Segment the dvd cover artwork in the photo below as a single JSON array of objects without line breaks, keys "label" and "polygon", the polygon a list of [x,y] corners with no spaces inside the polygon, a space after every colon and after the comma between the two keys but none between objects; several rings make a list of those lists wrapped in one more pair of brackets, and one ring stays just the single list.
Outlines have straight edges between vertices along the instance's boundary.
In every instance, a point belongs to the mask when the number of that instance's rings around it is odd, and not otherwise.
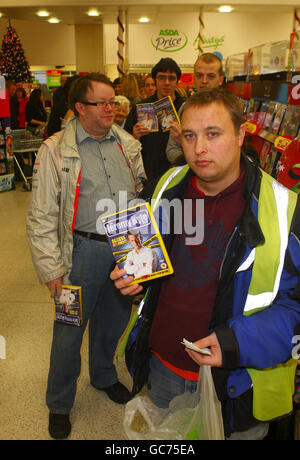
[{"label": "dvd cover artwork", "polygon": [[152,132],[156,132],[159,130],[158,123],[158,119],[154,108],[152,103],[145,103],[143,104],[137,104],[136,107],[138,122],[145,126],[147,128]]},{"label": "dvd cover artwork", "polygon": [[171,126],[171,122],[176,122],[180,124],[180,121],[175,107],[170,96],[168,96],[151,103],[141,103],[136,105],[137,114],[138,122],[142,124],[152,132],[159,131],[159,125],[164,132],[169,130]]},{"label": "dvd cover artwork", "polygon": [[82,307],[81,290],[81,286],[62,285],[62,290],[61,294],[59,298],[57,296],[54,298],[55,310],[55,321],[75,326],[82,326]]},{"label": "dvd cover artwork", "polygon": [[296,137],[299,129],[300,123],[300,107],[296,106],[288,105],[285,114],[279,133],[282,136],[288,136],[294,138]]},{"label": "dvd cover artwork", "polygon": [[173,269],[163,241],[154,217],[151,210],[149,203],[144,203],[139,205],[102,218],[103,223],[108,241],[111,247],[115,261],[120,269],[124,268],[128,274],[134,277],[132,284],[146,281],[173,273]]}]

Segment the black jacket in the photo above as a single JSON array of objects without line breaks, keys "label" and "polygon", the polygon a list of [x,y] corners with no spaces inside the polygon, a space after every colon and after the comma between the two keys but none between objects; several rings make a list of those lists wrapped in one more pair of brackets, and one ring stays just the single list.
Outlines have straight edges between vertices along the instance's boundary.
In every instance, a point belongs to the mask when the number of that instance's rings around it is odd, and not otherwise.
[{"label": "black jacket", "polygon": [[[159,131],[151,133],[140,138],[140,141],[142,145],[142,154],[144,166],[148,181],[151,181],[159,177],[169,169],[171,165],[166,156],[166,149],[169,137],[169,131],[165,132],[159,126]],[[133,127],[137,122],[137,118],[136,105],[134,105],[131,110],[126,120],[124,129],[131,134],[133,133]],[[178,111],[184,101],[184,99],[176,93],[176,97],[173,103],[177,111]],[[142,103],[150,103],[158,100],[156,92],[154,95],[142,101]]]},{"label": "black jacket", "polygon": [[61,131],[61,121],[67,113],[68,107],[66,95],[63,87],[59,87],[53,94],[53,106],[50,115],[48,125],[48,137],[52,136],[56,132]]},{"label": "black jacket", "polygon": [[16,95],[15,95],[11,97],[10,97],[9,101],[10,105],[10,111],[11,125],[11,129],[14,130],[18,129],[19,128],[18,123],[19,104],[19,103]]},{"label": "black jacket", "polygon": [[26,106],[26,118],[27,126],[30,127],[37,127],[37,124],[31,123],[30,123],[32,119],[39,121],[46,122],[47,120],[47,114],[44,108],[40,106],[34,105],[29,101]]}]

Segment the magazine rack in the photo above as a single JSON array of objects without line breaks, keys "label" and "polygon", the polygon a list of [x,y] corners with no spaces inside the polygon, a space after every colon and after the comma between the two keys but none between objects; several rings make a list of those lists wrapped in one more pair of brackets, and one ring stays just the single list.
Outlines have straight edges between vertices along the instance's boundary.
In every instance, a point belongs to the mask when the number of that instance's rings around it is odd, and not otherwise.
[{"label": "magazine rack", "polygon": [[[293,132],[288,130],[288,126],[283,125],[280,131],[281,135],[273,133],[270,125],[266,130],[265,123],[267,112],[255,112],[246,115],[246,133],[251,136],[251,142],[258,152],[261,166],[264,170],[277,179],[281,183],[288,188],[300,194],[300,139],[284,134],[287,131],[291,133]],[[293,118],[293,124],[296,118]]]},{"label": "magazine rack", "polygon": [[4,117],[0,117],[0,192],[2,192],[14,189],[14,167],[12,147],[12,138],[10,130],[10,118]]},{"label": "magazine rack", "polygon": [[296,192],[300,194],[300,136],[300,101],[300,73],[293,78],[294,83],[278,80],[260,80],[249,82],[236,81],[226,84],[227,89],[239,97],[246,122],[246,134],[251,143],[255,148],[259,156],[261,167],[281,183]]},{"label": "magazine rack", "polygon": [[14,166],[12,145],[12,141],[10,121],[10,112],[9,97],[8,92],[5,87],[4,77],[0,75],[1,80],[0,83],[0,192],[6,191],[14,189]]}]

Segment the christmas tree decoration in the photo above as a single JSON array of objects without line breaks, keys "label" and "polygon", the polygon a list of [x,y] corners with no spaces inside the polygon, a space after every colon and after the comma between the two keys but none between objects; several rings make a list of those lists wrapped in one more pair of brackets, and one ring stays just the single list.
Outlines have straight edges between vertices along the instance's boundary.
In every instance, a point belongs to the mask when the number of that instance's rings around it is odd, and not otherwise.
[{"label": "christmas tree decoration", "polygon": [[31,73],[30,75],[29,65],[26,59],[24,51],[22,47],[20,39],[15,29],[9,24],[3,37],[3,39],[0,54],[0,74],[6,75],[8,79],[14,80],[16,82],[28,82],[32,80]]}]

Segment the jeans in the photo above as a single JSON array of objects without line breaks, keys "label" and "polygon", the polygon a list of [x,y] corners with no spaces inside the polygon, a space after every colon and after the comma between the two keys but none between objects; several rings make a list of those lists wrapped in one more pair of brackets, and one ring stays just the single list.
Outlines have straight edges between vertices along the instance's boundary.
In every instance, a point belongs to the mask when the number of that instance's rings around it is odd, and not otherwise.
[{"label": "jeans", "polygon": [[72,267],[70,278],[72,285],[82,286],[83,325],[79,327],[54,322],[54,326],[46,400],[50,412],[61,414],[69,414],[74,402],[77,383],[81,368],[81,358],[80,351],[84,332],[89,320],[89,370],[91,384],[99,388],[104,388],[114,384],[118,381],[117,373],[113,361],[117,344],[129,320],[131,311],[131,297],[120,294],[109,277],[113,261],[111,249],[107,243],[88,239],[74,233],[74,247],[72,257]]},{"label": "jeans", "polygon": [[192,381],[186,380],[168,369],[153,353],[150,360],[150,371],[147,386],[147,392],[157,407],[164,409],[168,408],[170,403],[173,398],[186,392],[194,393],[197,389],[197,381]]},{"label": "jeans", "polygon": [[[174,373],[169,369],[154,355],[152,355],[150,361],[150,371],[147,386],[147,391],[156,406],[163,409],[167,409],[172,399],[186,392],[194,393],[197,389],[198,382],[186,380]],[[226,440],[262,440],[268,433],[269,423],[259,423],[251,429],[241,432],[235,432]]]}]

